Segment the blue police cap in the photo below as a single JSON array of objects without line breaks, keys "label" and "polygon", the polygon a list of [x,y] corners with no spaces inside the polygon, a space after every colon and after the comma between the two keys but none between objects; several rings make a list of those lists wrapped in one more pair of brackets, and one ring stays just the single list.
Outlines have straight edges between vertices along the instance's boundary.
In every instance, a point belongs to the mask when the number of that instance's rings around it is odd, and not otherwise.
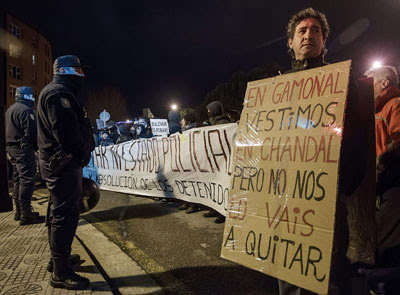
[{"label": "blue police cap", "polygon": [[59,74],[59,70],[60,68],[71,67],[82,67],[80,61],[77,56],[71,55],[64,55],[66,56],[61,56],[57,58],[54,62],[53,67],[53,73],[55,74]]},{"label": "blue police cap", "polygon": [[23,87],[18,87],[16,90],[15,98],[16,100],[20,99],[24,99],[32,101],[35,101],[35,99],[33,95],[33,91],[31,87],[25,86],[21,86]]}]

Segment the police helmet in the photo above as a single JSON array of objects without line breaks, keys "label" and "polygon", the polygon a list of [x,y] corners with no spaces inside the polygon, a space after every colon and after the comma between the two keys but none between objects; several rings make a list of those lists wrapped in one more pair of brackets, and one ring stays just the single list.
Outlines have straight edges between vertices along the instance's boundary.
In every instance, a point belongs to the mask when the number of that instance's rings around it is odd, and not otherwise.
[{"label": "police helmet", "polygon": [[100,190],[98,185],[92,180],[88,178],[82,178],[82,183],[83,193],[82,198],[80,204],[80,213],[86,213],[93,209],[97,204],[99,202],[100,194]]}]

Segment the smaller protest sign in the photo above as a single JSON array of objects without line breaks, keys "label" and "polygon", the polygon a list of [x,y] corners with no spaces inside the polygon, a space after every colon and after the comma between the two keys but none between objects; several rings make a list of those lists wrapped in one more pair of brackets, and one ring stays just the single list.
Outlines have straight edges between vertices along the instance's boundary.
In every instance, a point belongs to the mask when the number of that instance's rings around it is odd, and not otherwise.
[{"label": "smaller protest sign", "polygon": [[150,119],[150,121],[152,132],[154,136],[159,136],[168,135],[169,133],[169,127],[167,119]]}]

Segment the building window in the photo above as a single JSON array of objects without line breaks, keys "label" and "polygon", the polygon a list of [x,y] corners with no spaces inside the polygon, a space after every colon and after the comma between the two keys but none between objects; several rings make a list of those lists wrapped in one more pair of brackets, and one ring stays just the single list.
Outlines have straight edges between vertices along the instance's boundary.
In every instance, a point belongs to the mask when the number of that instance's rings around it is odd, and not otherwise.
[{"label": "building window", "polygon": [[15,98],[15,94],[16,92],[17,86],[13,85],[9,85],[9,97],[11,98]]},{"label": "building window", "polygon": [[35,65],[36,63],[36,58],[34,54],[32,56],[32,65]]},{"label": "building window", "polygon": [[22,55],[22,48],[16,45],[10,43],[9,46],[9,55],[14,58],[16,59],[20,59]]},{"label": "building window", "polygon": [[15,79],[23,81],[23,77],[22,68],[18,66],[10,64],[9,67],[9,76]]},{"label": "building window", "polygon": [[37,76],[35,72],[32,77],[32,84],[35,85],[36,85],[37,80]]},{"label": "building window", "polygon": [[12,23],[9,23],[9,32],[13,35],[19,39],[22,39],[22,32],[21,28],[16,25]]}]

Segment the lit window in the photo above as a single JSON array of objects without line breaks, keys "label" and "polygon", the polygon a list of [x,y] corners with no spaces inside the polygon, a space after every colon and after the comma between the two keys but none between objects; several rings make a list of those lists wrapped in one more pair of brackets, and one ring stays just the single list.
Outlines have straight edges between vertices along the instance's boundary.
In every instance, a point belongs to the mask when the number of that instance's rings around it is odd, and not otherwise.
[{"label": "lit window", "polygon": [[19,39],[22,39],[22,32],[21,28],[16,25],[12,23],[9,23],[9,32],[13,35]]},{"label": "lit window", "polygon": [[9,76],[15,79],[23,81],[22,80],[23,77],[22,72],[22,68],[18,66],[10,64],[9,67]]},{"label": "lit window", "polygon": [[10,43],[9,46],[9,55],[14,58],[16,59],[20,59],[22,55],[22,48],[13,44]]},{"label": "lit window", "polygon": [[36,59],[34,53],[32,56],[32,65],[35,65],[36,63]]}]

